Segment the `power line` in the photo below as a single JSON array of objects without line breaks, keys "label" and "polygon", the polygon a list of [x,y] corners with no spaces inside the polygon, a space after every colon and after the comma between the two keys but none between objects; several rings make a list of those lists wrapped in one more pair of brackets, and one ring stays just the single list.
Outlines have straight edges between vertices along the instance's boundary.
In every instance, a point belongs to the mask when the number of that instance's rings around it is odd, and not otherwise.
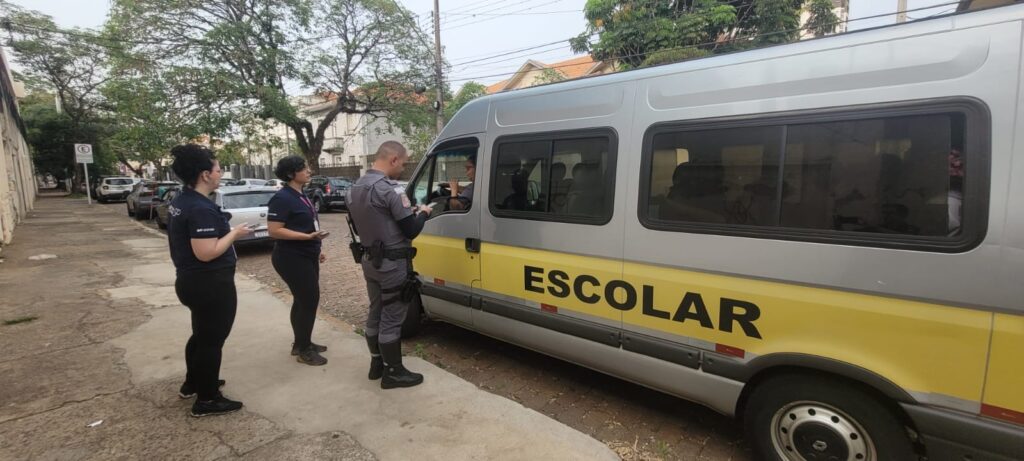
[{"label": "power line", "polygon": [[455,66],[462,66],[473,63],[484,61],[490,61],[495,58],[516,54],[519,54],[524,52],[555,45],[561,45],[565,44],[574,37],[571,37],[566,39],[532,46],[509,51],[492,55],[486,57],[453,63],[450,65]]},{"label": "power line", "polygon": [[[675,51],[738,41],[743,40],[749,40],[757,38],[802,31],[810,29],[807,25],[802,27],[760,34],[754,34],[734,37],[726,40],[718,40],[678,47],[660,49],[655,51],[661,52],[666,51]],[[956,1],[947,3],[912,9],[869,16],[847,20],[846,23],[881,18],[910,12],[960,4]],[[450,79],[449,82],[465,81],[513,75],[517,72],[508,72],[455,79]],[[626,58],[643,56],[648,53],[635,53],[595,62],[603,62],[619,60]],[[577,66],[580,64],[564,64],[556,66],[549,66],[548,69],[557,69],[567,67]],[[520,66],[516,66],[517,71]]]},{"label": "power line", "polygon": [[525,15],[541,15],[552,14],[575,13],[582,13],[582,10],[563,10],[559,11],[532,12],[522,13],[442,13],[442,16],[448,15],[469,16],[502,16]]},{"label": "power line", "polygon": [[[520,13],[531,10],[535,8],[561,2],[562,0],[554,0],[545,3],[529,6],[522,9],[511,12],[505,13],[502,15],[488,17],[475,21],[465,22],[453,25],[450,23],[446,30],[452,30],[471,25],[493,20],[505,15]],[[534,0],[524,0],[524,1],[509,6],[519,5],[520,4],[529,2]],[[472,17],[468,18],[472,20]]]},{"label": "power line", "polygon": [[[522,0],[518,2],[506,4],[493,8],[493,9],[481,11],[480,13],[489,13],[508,12],[507,9],[533,2],[538,0]],[[474,22],[472,16],[468,16],[466,17],[454,18],[446,21],[443,25],[447,28],[452,28],[457,27]],[[514,12],[519,12],[542,6],[549,5],[563,0],[556,0],[551,2],[539,4],[520,10]]]}]

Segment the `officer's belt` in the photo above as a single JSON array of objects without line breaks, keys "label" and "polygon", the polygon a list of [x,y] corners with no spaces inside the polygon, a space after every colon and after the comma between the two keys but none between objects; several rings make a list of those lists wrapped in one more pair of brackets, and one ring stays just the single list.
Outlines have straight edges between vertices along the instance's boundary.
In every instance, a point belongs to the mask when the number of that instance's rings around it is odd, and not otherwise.
[{"label": "officer's belt", "polygon": [[[406,248],[384,249],[382,256],[384,259],[397,260],[413,259],[417,253],[417,249],[413,247],[404,247]],[[378,250],[378,248],[372,247],[363,247],[365,254],[369,255],[371,259]]]}]

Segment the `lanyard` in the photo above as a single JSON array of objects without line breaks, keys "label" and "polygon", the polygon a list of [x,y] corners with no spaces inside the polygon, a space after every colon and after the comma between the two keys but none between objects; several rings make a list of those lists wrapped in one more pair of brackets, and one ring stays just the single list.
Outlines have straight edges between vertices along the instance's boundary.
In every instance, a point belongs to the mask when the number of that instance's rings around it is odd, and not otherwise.
[{"label": "lanyard", "polygon": [[300,200],[309,208],[313,215],[314,221],[314,228],[318,233],[320,229],[318,218],[318,213],[309,200],[304,194],[300,193]]}]

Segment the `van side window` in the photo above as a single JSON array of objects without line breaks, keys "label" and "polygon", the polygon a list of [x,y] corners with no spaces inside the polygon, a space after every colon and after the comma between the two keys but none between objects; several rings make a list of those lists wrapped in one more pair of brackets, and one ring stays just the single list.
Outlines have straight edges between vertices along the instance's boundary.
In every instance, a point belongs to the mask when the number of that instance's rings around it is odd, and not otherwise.
[{"label": "van side window", "polygon": [[700,125],[655,127],[649,133],[645,160],[646,190],[641,193],[646,206],[641,208],[641,218],[648,227],[670,230],[690,230],[729,234],[731,228],[742,234],[744,226],[789,233],[784,237],[799,239],[799,232],[838,231],[883,236],[956,237],[962,234],[965,162],[967,115],[957,112],[917,115],[900,115],[816,122],[810,117],[759,126],[739,121],[735,127],[700,129]]},{"label": "van side window", "polygon": [[603,223],[610,219],[614,186],[614,161],[613,138],[607,135],[589,137],[560,134],[556,137],[533,136],[527,140],[498,140],[490,189],[492,214],[519,218],[575,222]]},{"label": "van side window", "polygon": [[651,214],[663,220],[714,223],[761,225],[772,225],[776,222],[777,180],[781,150],[781,131],[779,127],[752,127],[712,130],[662,133],[654,136],[654,151],[651,181],[652,195],[650,204]]}]

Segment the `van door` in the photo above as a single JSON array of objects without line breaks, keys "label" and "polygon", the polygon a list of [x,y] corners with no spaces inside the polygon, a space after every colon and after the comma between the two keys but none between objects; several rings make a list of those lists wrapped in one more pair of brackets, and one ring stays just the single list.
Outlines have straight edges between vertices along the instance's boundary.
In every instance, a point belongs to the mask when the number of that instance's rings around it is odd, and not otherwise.
[{"label": "van door", "polygon": [[[405,191],[414,205],[433,205],[433,210],[422,232],[412,243],[417,250],[414,266],[424,284],[421,291],[424,308],[429,314],[457,324],[472,325],[470,310],[474,287],[480,284],[480,209],[474,205],[475,184],[479,177],[475,172],[476,155],[482,139],[475,136],[468,136],[443,141],[436,146],[422,163]],[[452,190],[453,184],[459,190]]]}]

